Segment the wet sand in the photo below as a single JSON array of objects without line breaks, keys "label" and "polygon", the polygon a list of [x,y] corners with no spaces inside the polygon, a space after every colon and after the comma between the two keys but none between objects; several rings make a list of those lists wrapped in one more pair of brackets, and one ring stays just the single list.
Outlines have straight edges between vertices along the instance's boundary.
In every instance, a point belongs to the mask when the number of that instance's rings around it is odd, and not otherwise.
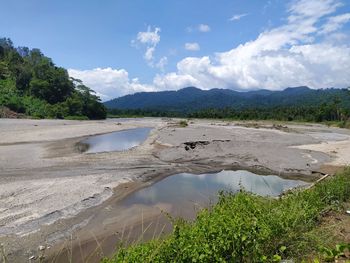
[{"label": "wet sand", "polygon": [[[350,149],[350,132],[344,129],[330,128],[320,125],[288,125],[288,129],[281,129],[269,123],[253,128],[222,121],[192,120],[188,127],[182,128],[177,125],[177,120],[148,118],[137,120],[76,121],[50,120],[18,120],[0,119],[0,241],[4,246],[9,258],[21,262],[27,262],[29,257],[37,253],[37,246],[58,246],[92,222],[98,225],[98,221],[94,221],[95,215],[104,213],[110,203],[116,202],[132,192],[169,175],[182,172],[197,173],[215,171],[226,169],[244,169],[259,173],[275,174],[285,178],[301,179],[312,181],[325,171],[325,167],[350,164],[350,155],[343,149]],[[82,154],[77,148],[77,143],[88,136],[138,127],[153,127],[151,134],[142,145],[127,151],[92,154]],[[113,223],[114,227],[97,227],[98,239],[104,238],[113,229],[123,228],[123,222],[128,221],[131,225],[140,223],[140,218],[134,219],[132,211]],[[79,236],[79,243],[89,244],[93,239],[90,232]],[[155,213],[150,212],[147,218],[159,217],[159,208]],[[341,143],[341,149],[336,149]]]}]

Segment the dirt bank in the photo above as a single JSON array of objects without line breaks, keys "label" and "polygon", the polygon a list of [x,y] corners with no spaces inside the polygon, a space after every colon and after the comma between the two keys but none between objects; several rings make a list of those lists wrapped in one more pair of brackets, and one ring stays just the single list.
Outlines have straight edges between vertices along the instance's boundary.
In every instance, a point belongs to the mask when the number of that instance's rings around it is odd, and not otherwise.
[{"label": "dirt bank", "polygon": [[[128,193],[165,176],[181,172],[199,173],[223,169],[246,169],[261,173],[276,174],[283,177],[313,180],[322,172],[325,164],[348,164],[350,156],[342,157],[342,150],[336,152],[325,148],[313,148],[309,145],[331,145],[341,143],[349,148],[350,133],[346,130],[316,125],[288,125],[281,130],[278,126],[266,123],[262,126],[246,127],[233,123],[198,120],[191,121],[188,127],[182,128],[177,125],[177,121],[151,118],[144,119],[93,121],[35,120],[0,119],[0,242],[4,243],[6,251],[19,262],[26,261],[34,252],[39,245],[52,245],[73,234],[93,220],[98,211],[103,212],[109,202],[116,202]],[[137,127],[154,127],[148,139],[141,145],[128,151],[93,154],[82,154],[76,148],[76,143],[90,135],[112,132]],[[343,158],[341,163],[337,162],[338,158]]]}]

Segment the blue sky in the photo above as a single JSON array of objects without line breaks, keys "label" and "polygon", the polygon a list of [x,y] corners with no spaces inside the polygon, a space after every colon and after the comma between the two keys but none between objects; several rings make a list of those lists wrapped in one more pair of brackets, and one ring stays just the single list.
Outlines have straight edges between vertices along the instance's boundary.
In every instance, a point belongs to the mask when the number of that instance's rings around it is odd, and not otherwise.
[{"label": "blue sky", "polygon": [[215,88],[229,88],[237,90],[246,90],[262,88],[277,90],[290,86],[307,85],[313,88],[337,87],[341,88],[350,86],[350,38],[350,3],[346,0],[293,0],[289,1],[277,0],[223,0],[219,1],[209,0],[151,0],[114,0],[96,1],[88,0],[62,1],[26,0],[0,0],[0,36],[11,38],[16,46],[38,47],[58,65],[69,69],[70,75],[80,78],[91,87],[105,100],[122,95],[142,91],[179,89],[191,85],[204,89]]}]

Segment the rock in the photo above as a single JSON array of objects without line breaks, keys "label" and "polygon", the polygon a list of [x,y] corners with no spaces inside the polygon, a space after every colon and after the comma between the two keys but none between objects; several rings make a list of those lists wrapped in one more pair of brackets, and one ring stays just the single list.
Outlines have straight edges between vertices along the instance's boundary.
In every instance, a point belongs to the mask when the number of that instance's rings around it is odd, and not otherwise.
[{"label": "rock", "polygon": [[185,150],[188,151],[190,149],[194,149],[199,145],[207,145],[211,143],[208,141],[194,141],[192,142],[185,142],[184,144],[185,146]]},{"label": "rock", "polygon": [[40,252],[41,251],[42,251],[46,249],[46,247],[41,245],[39,247]]}]

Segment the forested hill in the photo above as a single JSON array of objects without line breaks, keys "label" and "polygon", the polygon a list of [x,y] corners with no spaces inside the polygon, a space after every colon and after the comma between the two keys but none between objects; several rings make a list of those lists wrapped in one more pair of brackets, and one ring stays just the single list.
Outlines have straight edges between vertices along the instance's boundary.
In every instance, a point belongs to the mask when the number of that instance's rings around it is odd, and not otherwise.
[{"label": "forested hill", "polygon": [[287,88],[282,91],[277,91],[261,90],[245,92],[241,92],[225,89],[219,89],[203,90],[193,87],[189,87],[176,91],[148,92],[143,92],[125,96],[106,102],[105,104],[107,108],[124,110],[129,109],[155,110],[162,111],[187,113],[207,109],[218,109],[231,108],[236,110],[240,110],[250,108],[266,108],[280,106],[304,106],[314,106],[331,103],[335,100],[340,100],[339,103],[344,107],[350,108],[350,100],[349,91],[345,89],[334,89],[314,90],[307,87],[301,87]]},{"label": "forested hill", "polygon": [[8,108],[12,111],[28,116],[39,118],[65,118],[88,119],[102,119],[106,117],[106,109],[92,90],[84,85],[80,80],[70,78],[66,69],[56,66],[51,59],[43,55],[39,49],[30,49],[26,47],[14,47],[10,39],[4,38],[0,38],[0,110],[4,108]]}]

